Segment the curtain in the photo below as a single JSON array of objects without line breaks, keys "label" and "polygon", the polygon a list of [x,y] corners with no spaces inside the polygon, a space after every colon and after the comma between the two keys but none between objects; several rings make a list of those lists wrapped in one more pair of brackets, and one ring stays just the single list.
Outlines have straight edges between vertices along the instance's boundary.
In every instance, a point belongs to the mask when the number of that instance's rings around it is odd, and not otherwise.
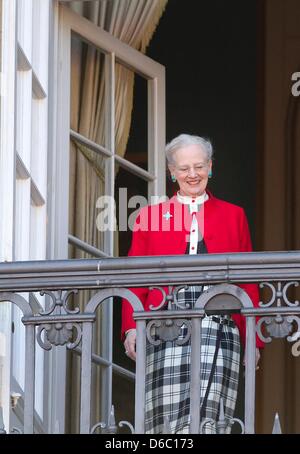
[{"label": "curtain", "polygon": [[[71,62],[71,129],[100,145],[105,145],[105,68],[104,55],[94,47],[85,43],[76,37],[72,39]],[[71,234],[100,249],[104,247],[103,234],[96,229],[96,200],[105,193],[104,158],[72,139],[70,146],[70,163],[69,230]],[[73,10],[140,52],[145,53],[147,47],[166,6],[168,0],[101,0],[90,2],[75,2],[70,6]],[[133,103],[134,81],[134,73],[118,63],[115,69],[115,137],[116,153],[121,156],[125,154],[130,128]],[[78,432],[79,399],[73,397],[80,395],[80,359],[71,354],[68,359],[69,383],[70,394],[69,399],[69,431]],[[100,367],[93,369],[93,386],[96,391],[92,412],[94,421],[100,421]],[[97,318],[93,349],[96,354],[101,354],[100,324],[101,313]],[[91,296],[91,292],[81,292],[74,302],[82,310]],[[84,258],[89,256],[85,253],[70,245],[69,258]]]}]

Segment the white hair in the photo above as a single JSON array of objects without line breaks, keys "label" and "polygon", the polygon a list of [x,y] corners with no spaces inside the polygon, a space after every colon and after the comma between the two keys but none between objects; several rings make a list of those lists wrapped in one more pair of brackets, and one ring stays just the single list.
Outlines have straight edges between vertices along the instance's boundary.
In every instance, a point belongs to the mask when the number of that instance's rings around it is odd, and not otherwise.
[{"label": "white hair", "polygon": [[169,164],[174,164],[173,153],[178,150],[184,147],[191,145],[199,145],[206,154],[208,161],[212,159],[213,153],[213,148],[211,143],[209,139],[203,138],[199,136],[192,135],[186,134],[181,134],[175,138],[167,144],[165,149],[166,155],[167,160]]}]

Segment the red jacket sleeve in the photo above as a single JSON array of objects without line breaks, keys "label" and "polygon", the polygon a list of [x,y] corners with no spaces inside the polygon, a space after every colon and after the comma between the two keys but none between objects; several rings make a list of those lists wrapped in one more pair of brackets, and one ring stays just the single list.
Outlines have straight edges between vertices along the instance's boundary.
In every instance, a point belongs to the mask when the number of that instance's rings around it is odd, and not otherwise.
[{"label": "red jacket sleeve", "polygon": [[[252,246],[248,223],[244,210],[242,208],[240,223],[240,252],[252,252]],[[254,306],[258,308],[259,300],[259,292],[257,284],[242,284],[238,285],[245,290],[249,296],[252,301]],[[240,320],[239,320],[241,340],[245,346],[246,332],[246,321],[244,316],[239,316]],[[256,346],[259,348],[263,348],[264,344],[256,334]],[[260,319],[257,316],[256,320]]]},{"label": "red jacket sleeve", "polygon": [[[128,256],[144,256],[148,255],[148,243],[149,239],[148,237],[149,233],[147,228],[145,228],[145,225],[141,226],[141,217],[144,218],[143,213],[145,213],[145,209],[142,209],[135,222],[135,223],[132,235],[132,241]],[[136,324],[132,316],[133,312],[132,306],[126,299],[122,299],[122,315],[121,336],[123,340],[126,331],[136,327]],[[129,288],[141,301],[144,306],[149,291],[147,287],[139,287],[137,288]]]}]

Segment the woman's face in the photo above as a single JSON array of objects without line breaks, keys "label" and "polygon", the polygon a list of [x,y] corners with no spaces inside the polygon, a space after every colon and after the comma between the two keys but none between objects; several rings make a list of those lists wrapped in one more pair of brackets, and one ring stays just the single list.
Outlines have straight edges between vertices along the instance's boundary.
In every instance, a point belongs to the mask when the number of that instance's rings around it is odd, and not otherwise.
[{"label": "woman's face", "polygon": [[207,160],[207,156],[200,145],[190,145],[179,149],[174,152],[173,155],[174,164],[169,166],[170,171],[177,179],[179,186],[179,191],[182,196],[196,197],[202,195],[205,191],[208,181],[208,174],[212,167],[212,162]]}]

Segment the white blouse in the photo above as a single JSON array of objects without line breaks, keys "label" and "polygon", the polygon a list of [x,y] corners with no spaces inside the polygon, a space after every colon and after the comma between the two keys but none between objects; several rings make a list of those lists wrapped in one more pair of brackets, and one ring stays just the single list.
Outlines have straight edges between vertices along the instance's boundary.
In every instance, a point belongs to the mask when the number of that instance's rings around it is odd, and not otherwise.
[{"label": "white blouse", "polygon": [[177,191],[177,199],[180,203],[187,204],[189,208],[190,213],[193,214],[190,232],[189,254],[192,255],[197,254],[198,243],[201,233],[199,230],[198,222],[195,213],[199,211],[202,204],[210,198],[206,192],[200,196],[194,198],[180,195]]}]

